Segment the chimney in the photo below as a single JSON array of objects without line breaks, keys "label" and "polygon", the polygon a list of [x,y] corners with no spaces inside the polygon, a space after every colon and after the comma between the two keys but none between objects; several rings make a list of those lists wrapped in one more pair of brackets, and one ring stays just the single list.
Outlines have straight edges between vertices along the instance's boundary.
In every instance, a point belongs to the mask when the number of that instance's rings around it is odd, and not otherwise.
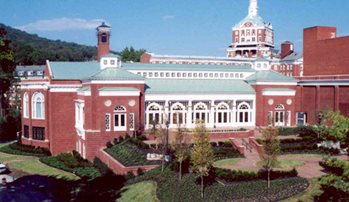
[{"label": "chimney", "polygon": [[281,46],[281,59],[282,59],[291,54],[294,52],[294,46],[292,42],[286,41],[282,43]]}]

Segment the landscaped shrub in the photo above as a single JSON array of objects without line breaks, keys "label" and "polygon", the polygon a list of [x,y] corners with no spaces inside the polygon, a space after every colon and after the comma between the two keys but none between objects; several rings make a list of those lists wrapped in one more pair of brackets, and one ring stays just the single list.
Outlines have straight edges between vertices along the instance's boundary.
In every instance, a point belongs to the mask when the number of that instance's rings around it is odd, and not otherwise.
[{"label": "landscaped shrub", "polygon": [[254,180],[246,182],[239,182],[223,185],[217,182],[205,186],[204,198],[201,198],[200,193],[200,186],[197,182],[197,176],[194,174],[184,174],[182,180],[178,180],[178,178],[174,172],[167,169],[163,172],[161,172],[161,168],[157,168],[147,172],[143,176],[136,177],[129,181],[129,183],[134,183],[147,180],[151,180],[157,182],[157,196],[160,201],[187,202],[196,201],[194,202],[213,201],[279,201],[283,199],[302,192],[307,188],[309,184],[306,179],[297,177],[273,180],[270,189],[268,189],[266,180]]},{"label": "landscaped shrub", "polygon": [[325,171],[338,175],[343,175],[345,168],[349,169],[349,163],[345,163],[345,161],[339,160],[335,158],[326,158],[319,162],[320,166],[322,166],[325,170]]},{"label": "landscaped shrub", "polygon": [[18,143],[14,143],[1,147],[0,150],[2,152],[18,155],[22,155],[37,156],[49,156],[51,155],[50,151],[46,148],[40,147],[35,147],[30,145],[26,145]]},{"label": "landscaped shrub", "polygon": [[[267,179],[267,171],[263,170],[261,170],[258,172],[253,171],[233,170],[221,168],[214,168],[215,174],[218,179],[223,180],[226,182],[231,182],[248,181],[259,180],[263,180]],[[275,179],[286,178],[296,177],[298,175],[297,170],[293,169],[289,171],[271,171],[270,174],[270,179],[275,180]]]},{"label": "landscaped shrub", "polygon": [[215,155],[215,160],[217,160],[229,158],[242,158],[243,156],[243,155],[239,153],[239,151],[232,147],[213,147],[214,157]]},{"label": "landscaped shrub", "polygon": [[40,158],[40,161],[50,166],[76,174],[76,175],[81,177],[85,177],[89,179],[92,179],[101,175],[100,173],[91,163],[84,159],[82,157],[75,153],[62,153],[57,156],[53,156],[45,157]]},{"label": "landscaped shrub", "polygon": [[146,151],[139,148],[135,145],[129,139],[120,143],[109,148],[105,149],[105,151],[116,159],[120,162],[125,166],[147,165],[154,165],[159,164],[162,162],[160,161],[150,161],[146,160]]},{"label": "landscaped shrub", "polygon": [[282,127],[278,128],[279,135],[281,136],[294,135],[298,134],[298,128],[292,127]]},{"label": "landscaped shrub", "polygon": [[106,144],[107,149],[108,148],[111,148],[113,145],[109,140]]},{"label": "landscaped shrub", "polygon": [[114,172],[104,163],[97,157],[95,157],[93,161],[93,166],[102,174],[100,175],[105,175],[109,173],[110,173]]}]

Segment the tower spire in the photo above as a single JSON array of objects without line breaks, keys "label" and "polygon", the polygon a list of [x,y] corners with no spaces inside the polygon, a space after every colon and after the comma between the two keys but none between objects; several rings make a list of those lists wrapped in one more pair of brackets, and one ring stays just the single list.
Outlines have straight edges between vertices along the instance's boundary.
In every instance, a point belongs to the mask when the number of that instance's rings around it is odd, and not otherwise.
[{"label": "tower spire", "polygon": [[259,15],[258,14],[258,1],[256,0],[249,0],[249,13],[248,15],[252,17],[255,16]]}]

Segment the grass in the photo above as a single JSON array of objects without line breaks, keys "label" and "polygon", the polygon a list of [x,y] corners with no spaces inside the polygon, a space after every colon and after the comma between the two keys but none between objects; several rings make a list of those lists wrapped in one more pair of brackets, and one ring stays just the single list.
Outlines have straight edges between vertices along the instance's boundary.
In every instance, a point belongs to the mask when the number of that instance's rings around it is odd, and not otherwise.
[{"label": "grass", "polygon": [[286,155],[281,155],[281,157],[300,157],[315,158],[321,158],[324,156],[320,154],[284,154]]},{"label": "grass", "polygon": [[225,159],[219,160],[214,162],[213,166],[217,167],[230,166],[235,164],[243,158],[228,158],[230,159]]},{"label": "grass", "polygon": [[[71,173],[54,168],[46,165],[40,162],[38,157],[30,156],[26,156],[9,154],[1,152],[0,153],[0,162],[4,163],[11,169],[9,170],[14,169],[30,174],[36,174],[48,176],[54,176],[58,178],[65,178],[71,180],[75,180],[79,179],[77,176]],[[0,147],[4,146],[5,145],[1,145]]]},{"label": "grass", "polygon": [[312,179],[308,179],[308,180],[310,184],[308,188],[303,192],[292,197],[284,200],[281,202],[287,202],[304,201],[313,201],[313,197],[314,195],[318,195],[321,193],[320,186],[319,181],[318,183],[318,178],[310,178]]},{"label": "grass", "polygon": [[152,181],[144,181],[142,182],[136,183],[123,188],[122,191],[125,191],[121,194],[121,198],[120,198],[116,201],[121,202],[126,202],[130,201],[137,202],[141,202],[145,201],[150,202],[157,202],[159,201],[156,196],[156,183]]},{"label": "grass", "polygon": [[[304,165],[305,164],[304,161],[295,160],[291,160],[287,159],[288,160],[278,160],[278,164],[279,163],[275,168],[279,170],[291,170],[291,169],[299,167]],[[262,161],[258,161],[260,162],[257,162],[257,166],[260,167],[262,167]]]}]

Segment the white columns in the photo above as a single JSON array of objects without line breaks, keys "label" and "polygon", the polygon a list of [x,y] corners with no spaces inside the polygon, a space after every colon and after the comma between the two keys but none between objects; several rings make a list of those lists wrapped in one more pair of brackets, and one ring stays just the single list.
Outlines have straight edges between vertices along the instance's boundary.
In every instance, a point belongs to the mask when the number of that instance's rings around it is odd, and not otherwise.
[{"label": "white columns", "polygon": [[192,100],[189,100],[188,103],[187,115],[187,119],[186,128],[191,128],[192,126],[192,117],[193,119],[192,114],[192,110],[193,112],[192,107]]},{"label": "white columns", "polygon": [[214,127],[215,123],[214,120],[216,119],[214,118],[215,114],[214,111],[215,113],[215,102],[213,99],[210,104],[210,110],[209,115],[210,113],[209,118],[209,122],[208,126],[210,127]]},{"label": "white columns", "polygon": [[233,100],[232,112],[231,117],[231,122],[233,126],[235,126],[237,122],[236,117],[236,100]]}]

